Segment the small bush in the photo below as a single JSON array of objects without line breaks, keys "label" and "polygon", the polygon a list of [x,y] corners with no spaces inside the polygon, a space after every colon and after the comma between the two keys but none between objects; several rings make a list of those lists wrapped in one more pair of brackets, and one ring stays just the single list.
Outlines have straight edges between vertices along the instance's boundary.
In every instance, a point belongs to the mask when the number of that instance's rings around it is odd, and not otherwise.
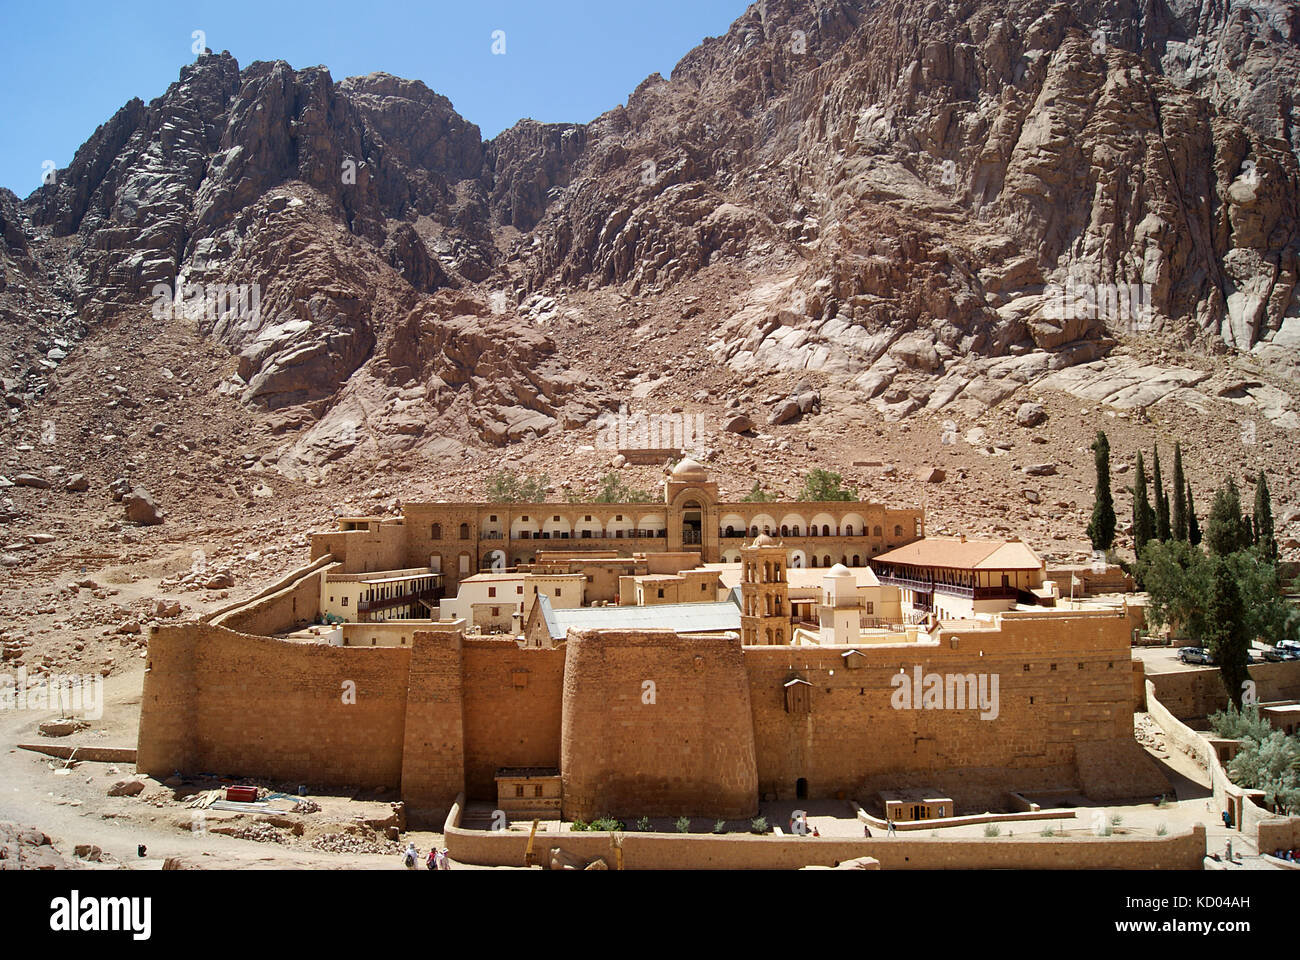
[{"label": "small bush", "polygon": [[727,829],[725,820],[717,819],[713,827],[713,833],[718,834],[725,834]]},{"label": "small bush", "polygon": [[1113,827],[1118,827],[1122,825],[1123,821],[1123,817],[1118,814],[1110,816],[1110,825]]},{"label": "small bush", "polygon": [[761,816],[751,820],[751,832],[758,834],[765,834],[769,829],[768,821],[765,817]]},{"label": "small bush", "polygon": [[1158,825],[1156,832],[1157,836],[1163,836],[1167,835],[1168,831],[1168,827],[1164,822]]},{"label": "small bush", "polygon": [[586,829],[599,832],[615,832],[624,830],[624,824],[620,821],[611,817],[603,817],[592,821]]},{"label": "small bush", "polygon": [[651,822],[649,818],[645,816],[643,816],[637,820],[636,825],[638,831],[645,832],[649,832],[651,829]]},{"label": "small bush", "polygon": [[1168,797],[1163,794],[1159,798],[1157,804],[1158,808],[1166,808],[1170,806],[1170,802]]},{"label": "small bush", "polygon": [[1055,828],[1050,824],[1046,824],[1040,832],[1040,836],[1045,837],[1053,837],[1055,834]]},{"label": "small bush", "polygon": [[1001,833],[1001,826],[995,823],[987,823],[984,828],[984,837],[998,837]]},{"label": "small bush", "polygon": [[689,833],[691,824],[689,817],[682,816],[677,819],[675,823],[676,828],[679,833]]},{"label": "small bush", "polygon": [[587,831],[589,828],[587,823],[579,819],[575,819],[571,824],[571,831],[578,832]]}]

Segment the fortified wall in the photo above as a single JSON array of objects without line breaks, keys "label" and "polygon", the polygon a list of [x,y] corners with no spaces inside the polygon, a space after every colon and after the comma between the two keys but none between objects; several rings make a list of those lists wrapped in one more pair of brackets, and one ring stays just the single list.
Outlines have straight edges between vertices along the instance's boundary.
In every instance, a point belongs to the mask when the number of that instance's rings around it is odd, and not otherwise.
[{"label": "fortified wall", "polygon": [[[937,785],[962,806],[991,807],[1012,789],[1074,788],[1100,799],[1161,794],[1169,788],[1132,739],[1133,683],[1123,613],[1068,614],[1005,614],[998,629],[939,630],[929,643],[836,647],[742,647],[737,639],[678,635],[665,631],[572,633],[558,648],[520,648],[512,639],[465,639],[454,626],[433,624],[415,631],[411,647],[346,647],[254,636],[210,623],[158,626],[151,635],[141,711],[138,767],[160,778],[179,770],[343,786],[399,788],[415,812],[443,817],[460,791],[477,800],[495,800],[494,772],[500,767],[560,767],[566,816],[682,814],[731,818],[751,816],[762,798],[870,797],[881,789]],[[919,674],[998,681],[996,716],[974,704],[898,706],[896,675],[910,681]]]},{"label": "fortified wall", "polygon": [[725,820],[757,815],[758,785],[749,686],[738,636],[679,635],[667,630],[652,631],[571,633],[566,643],[560,764],[565,818],[589,819],[600,816],[677,816],[687,811]]}]

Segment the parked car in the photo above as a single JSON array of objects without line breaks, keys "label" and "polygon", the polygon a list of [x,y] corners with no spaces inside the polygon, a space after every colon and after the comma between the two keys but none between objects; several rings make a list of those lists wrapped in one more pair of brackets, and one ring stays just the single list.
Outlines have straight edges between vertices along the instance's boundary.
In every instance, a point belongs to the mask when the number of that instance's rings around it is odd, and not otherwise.
[{"label": "parked car", "polygon": [[1202,647],[1190,646],[1185,646],[1179,649],[1178,657],[1181,662],[1188,664],[1213,664],[1213,659],[1209,651]]},{"label": "parked car", "polygon": [[1264,650],[1263,655],[1264,660],[1270,662],[1282,662],[1292,658],[1288,650],[1272,647]]}]

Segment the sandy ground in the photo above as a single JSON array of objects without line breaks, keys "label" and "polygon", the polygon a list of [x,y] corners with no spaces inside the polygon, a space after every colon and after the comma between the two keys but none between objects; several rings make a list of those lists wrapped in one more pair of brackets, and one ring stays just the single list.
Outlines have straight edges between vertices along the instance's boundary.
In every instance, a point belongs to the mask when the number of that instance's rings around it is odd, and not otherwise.
[{"label": "sandy ground", "polygon": [[[104,681],[104,715],[88,729],[68,738],[45,738],[36,731],[42,721],[56,718],[56,711],[2,711],[0,720],[0,819],[32,825],[48,834],[58,850],[70,860],[77,844],[95,844],[104,852],[100,863],[76,862],[90,869],[161,869],[166,858],[181,857],[186,868],[403,869],[397,854],[332,853],[307,847],[304,836],[289,843],[267,843],[212,833],[222,825],[246,823],[259,818],[212,811],[204,813],[205,834],[194,832],[192,810],[171,798],[172,791],[149,779],[146,791],[137,797],[111,797],[106,794],[113,783],[134,773],[134,765],[85,762],[68,767],[63,761],[15,747],[19,743],[135,746],[144,661],[140,661]],[[390,811],[387,802],[310,795],[323,809],[300,819],[312,822],[306,836],[345,828],[352,817],[381,818]],[[402,844],[413,841],[423,857],[434,843],[442,845],[441,834],[413,830],[402,836]],[[137,846],[146,845],[146,857],[138,857]]]}]

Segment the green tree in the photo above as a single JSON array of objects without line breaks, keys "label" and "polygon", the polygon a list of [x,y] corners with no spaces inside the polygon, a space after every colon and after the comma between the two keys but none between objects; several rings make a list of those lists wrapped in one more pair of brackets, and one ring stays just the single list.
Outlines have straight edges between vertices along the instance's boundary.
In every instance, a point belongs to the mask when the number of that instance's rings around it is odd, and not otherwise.
[{"label": "green tree", "polygon": [[1300,812],[1300,742],[1281,731],[1274,731],[1261,741],[1249,740],[1228,764],[1227,773],[1234,782],[1249,789],[1264,790],[1266,803],[1292,814]]},{"label": "green tree", "polygon": [[1187,501],[1187,514],[1188,532],[1187,539],[1190,544],[1197,546],[1202,542],[1202,537],[1198,519],[1196,515],[1192,491],[1189,481],[1186,489]]},{"label": "green tree", "polygon": [[653,494],[648,491],[628,486],[617,473],[609,472],[598,481],[598,488],[592,502],[599,503],[645,503],[652,502],[656,499]]},{"label": "green tree", "polygon": [[1153,448],[1153,492],[1155,504],[1155,538],[1163,542],[1170,539],[1170,518],[1169,501],[1163,483],[1158,451],[1158,444]]},{"label": "green tree", "polygon": [[1205,611],[1205,645],[1219,666],[1221,679],[1232,703],[1240,709],[1243,693],[1243,683],[1248,677],[1247,661],[1249,644],[1241,594],[1231,566],[1223,557],[1212,558],[1210,589]]},{"label": "green tree", "polygon": [[802,502],[843,501],[857,500],[857,492],[842,486],[843,479],[840,474],[815,468],[806,475],[803,487],[796,499]]},{"label": "green tree", "polygon": [[1258,743],[1267,738],[1273,731],[1269,721],[1260,716],[1258,705],[1254,703],[1245,703],[1239,711],[1231,702],[1226,709],[1209,715],[1207,721],[1212,731],[1220,738],[1251,740]]},{"label": "green tree", "polygon": [[1172,540],[1164,544],[1152,541],[1144,548],[1138,567],[1138,576],[1148,594],[1146,617],[1151,628],[1168,626],[1172,636],[1202,638],[1205,634],[1205,613],[1210,587],[1210,566],[1204,554],[1184,541]]},{"label": "green tree", "polygon": [[1172,483],[1173,495],[1171,515],[1171,535],[1174,539],[1184,541],[1188,539],[1187,504],[1188,493],[1186,487],[1186,480],[1183,469],[1180,443],[1176,441],[1175,445]]},{"label": "green tree", "polygon": [[1205,531],[1205,544],[1212,553],[1223,556],[1233,553],[1250,545],[1250,538],[1242,514],[1238,489],[1232,477],[1228,477],[1226,484],[1216,492]]},{"label": "green tree", "polygon": [[1248,642],[1258,640],[1273,644],[1284,639],[1295,639],[1300,631],[1300,613],[1286,598],[1276,564],[1269,562],[1259,547],[1240,551],[1223,558],[1240,593],[1242,604],[1242,619]]},{"label": "green tree", "polygon": [[750,492],[746,496],[741,499],[741,502],[772,502],[774,498],[765,492],[758,480],[755,480]]},{"label": "green tree", "polygon": [[1134,485],[1131,489],[1133,497],[1133,536],[1135,556],[1141,558],[1144,546],[1155,537],[1155,514],[1149,502],[1147,480],[1142,452],[1138,451],[1136,461]]},{"label": "green tree", "polygon": [[1109,550],[1114,544],[1116,521],[1111,486],[1109,460],[1109,443],[1104,431],[1099,431],[1091,448],[1094,452],[1096,472],[1096,482],[1094,506],[1087,531],[1094,550]]},{"label": "green tree", "polygon": [[503,468],[488,477],[485,483],[487,498],[490,502],[525,503],[539,503],[546,502],[549,479],[546,475],[536,478],[519,476],[513,471]]},{"label": "green tree", "polygon": [[1262,556],[1271,563],[1275,563],[1278,556],[1278,545],[1276,540],[1270,493],[1264,472],[1260,470],[1256,486],[1254,516],[1257,529],[1256,544],[1260,549]]}]

